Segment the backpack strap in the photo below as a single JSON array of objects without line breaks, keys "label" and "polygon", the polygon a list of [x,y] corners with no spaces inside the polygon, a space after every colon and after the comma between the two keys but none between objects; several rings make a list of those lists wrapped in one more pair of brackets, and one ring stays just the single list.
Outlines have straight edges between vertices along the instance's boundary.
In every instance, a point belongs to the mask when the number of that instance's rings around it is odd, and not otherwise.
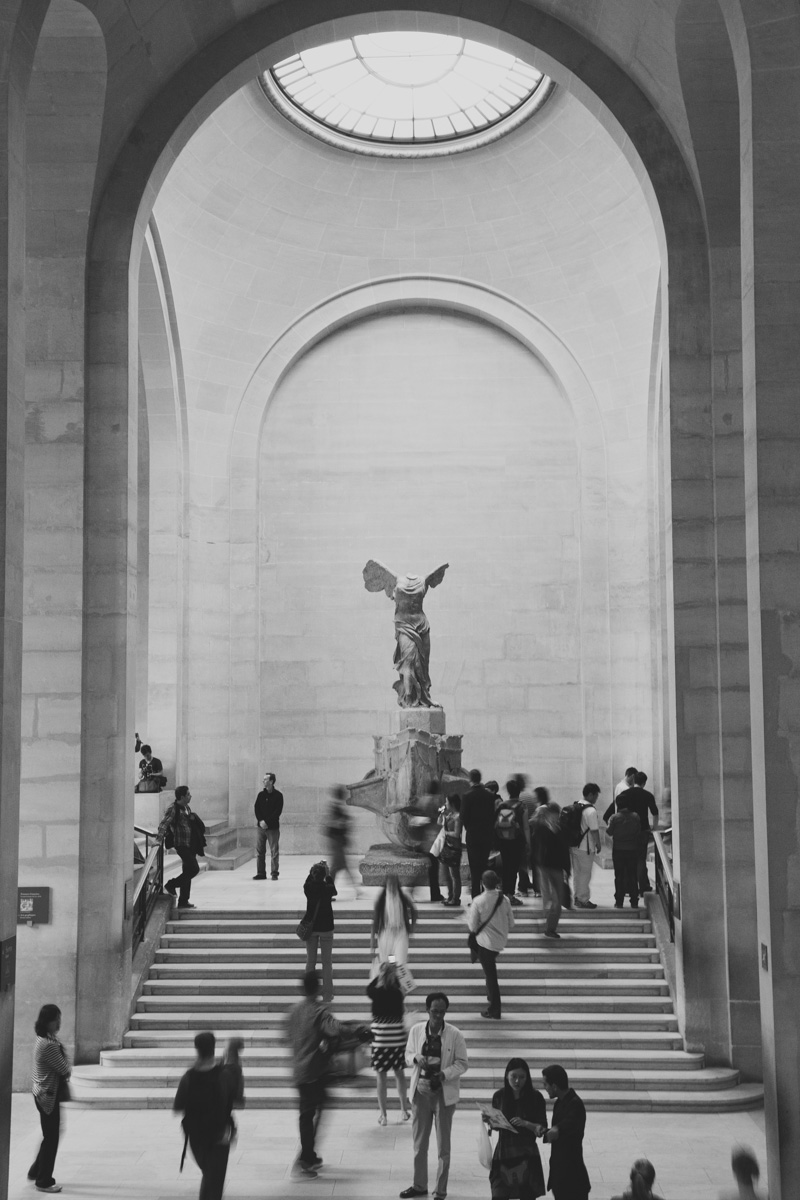
[{"label": "backpack strap", "polygon": [[186,1128],[184,1119],[183,1126],[184,1124],[184,1143],[180,1163],[179,1171],[182,1173],[186,1157],[189,1138],[188,1130]]}]

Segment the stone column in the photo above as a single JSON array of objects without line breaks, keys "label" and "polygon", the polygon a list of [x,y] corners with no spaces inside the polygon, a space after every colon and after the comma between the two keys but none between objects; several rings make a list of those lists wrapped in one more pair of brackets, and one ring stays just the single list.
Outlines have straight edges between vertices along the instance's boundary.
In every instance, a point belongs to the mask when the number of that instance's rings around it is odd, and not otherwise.
[{"label": "stone column", "polygon": [[800,1177],[800,1025],[800,853],[797,846],[800,823],[800,514],[800,421],[798,417],[798,380],[800,376],[800,230],[797,219],[797,195],[800,178],[800,19],[793,0],[775,0],[767,8],[756,0],[743,0],[740,6],[747,24],[747,45],[735,42],[739,65],[749,53],[751,91],[742,88],[742,170],[744,417],[747,551],[756,880],[766,1123],[770,1197],[793,1200]]}]

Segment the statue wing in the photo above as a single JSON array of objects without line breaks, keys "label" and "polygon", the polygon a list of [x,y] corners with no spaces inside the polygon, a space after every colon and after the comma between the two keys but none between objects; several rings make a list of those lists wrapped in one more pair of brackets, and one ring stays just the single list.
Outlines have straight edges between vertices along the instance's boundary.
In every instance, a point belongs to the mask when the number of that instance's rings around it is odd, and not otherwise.
[{"label": "statue wing", "polygon": [[445,563],[429,575],[426,578],[425,583],[426,587],[434,588],[441,584],[444,578],[445,573],[449,566],[449,563]]},{"label": "statue wing", "polygon": [[394,593],[397,582],[397,576],[384,564],[377,560],[369,559],[363,570],[363,575],[365,587],[369,592],[378,592],[383,590],[390,599],[394,598]]}]

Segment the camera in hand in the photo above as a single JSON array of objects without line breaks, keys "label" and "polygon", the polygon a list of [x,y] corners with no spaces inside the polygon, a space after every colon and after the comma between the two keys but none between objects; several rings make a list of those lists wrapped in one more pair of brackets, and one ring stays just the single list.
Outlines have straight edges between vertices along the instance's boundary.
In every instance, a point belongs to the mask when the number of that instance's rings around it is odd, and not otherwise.
[{"label": "camera in hand", "polygon": [[442,1083],[440,1072],[442,1047],[441,1037],[429,1033],[422,1047],[422,1057],[425,1061],[420,1062],[420,1076],[417,1086],[421,1092],[435,1092],[441,1089]]}]

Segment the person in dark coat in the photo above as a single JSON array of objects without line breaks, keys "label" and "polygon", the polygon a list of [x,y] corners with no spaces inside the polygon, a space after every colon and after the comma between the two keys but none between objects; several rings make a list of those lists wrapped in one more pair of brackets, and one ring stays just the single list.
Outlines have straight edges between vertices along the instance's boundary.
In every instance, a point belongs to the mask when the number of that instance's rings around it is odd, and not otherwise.
[{"label": "person in dark coat", "polygon": [[555,1100],[550,1129],[544,1134],[544,1140],[551,1145],[548,1185],[548,1190],[553,1192],[554,1200],[588,1200],[591,1185],[583,1158],[583,1141],[586,1119],[586,1111],[582,1100],[569,1085],[567,1072],[562,1066],[555,1064],[544,1068],[542,1072],[543,1083],[549,1097]]},{"label": "person in dark coat", "polygon": [[254,811],[257,827],[256,857],[257,861],[257,872],[253,879],[266,880],[266,846],[270,846],[271,866],[271,879],[276,880],[279,876],[280,817],[284,806],[284,796],[276,787],[276,774],[269,772],[263,776],[263,789],[258,793],[254,806]]},{"label": "person in dark coat", "polygon": [[481,877],[488,866],[489,856],[493,846],[496,796],[481,784],[481,771],[474,769],[469,772],[470,788],[462,797],[461,806],[461,818],[465,836],[471,880],[471,894],[473,899],[481,893]]},{"label": "person in dark coat", "polygon": [[517,1131],[515,1134],[501,1128],[493,1154],[490,1175],[492,1200],[534,1200],[546,1193],[542,1164],[536,1140],[547,1131],[547,1115],[544,1097],[533,1086],[527,1061],[513,1057],[505,1066],[504,1087],[495,1092],[492,1099],[492,1106],[500,1110]]},{"label": "person in dark coat", "polygon": [[557,928],[560,917],[566,878],[571,866],[570,852],[559,823],[559,806],[554,802],[539,806],[531,822],[531,860],[534,865],[542,896],[543,907],[546,914],[545,936],[551,939],[560,939]]},{"label": "person in dark coat", "polygon": [[[624,799],[626,806],[640,817],[642,831],[637,854],[637,881],[639,894],[651,890],[647,866],[647,855],[650,838],[650,817],[653,816],[653,827],[657,826],[659,814],[654,795],[644,787],[648,778],[644,772],[636,771],[633,775],[634,782],[632,786],[620,792],[606,811],[603,818],[607,825],[615,807],[619,811],[620,801]],[[626,778],[632,777],[626,774]]]},{"label": "person in dark coat", "polygon": [[322,861],[313,865],[304,884],[306,903],[305,917],[313,920],[312,931],[306,943],[307,954],[306,963],[307,976],[315,972],[318,951],[321,958],[322,970],[322,999],[326,1004],[334,999],[332,957],[334,933],[334,921],[332,901],[338,892],[326,861]]},{"label": "person in dark coat", "polygon": [[612,857],[615,877],[615,907],[622,909],[625,895],[629,895],[632,908],[638,908],[638,881],[637,868],[642,831],[641,819],[634,810],[628,806],[628,792],[622,792],[617,800],[617,811],[612,815],[608,825],[607,832],[613,843]]}]

